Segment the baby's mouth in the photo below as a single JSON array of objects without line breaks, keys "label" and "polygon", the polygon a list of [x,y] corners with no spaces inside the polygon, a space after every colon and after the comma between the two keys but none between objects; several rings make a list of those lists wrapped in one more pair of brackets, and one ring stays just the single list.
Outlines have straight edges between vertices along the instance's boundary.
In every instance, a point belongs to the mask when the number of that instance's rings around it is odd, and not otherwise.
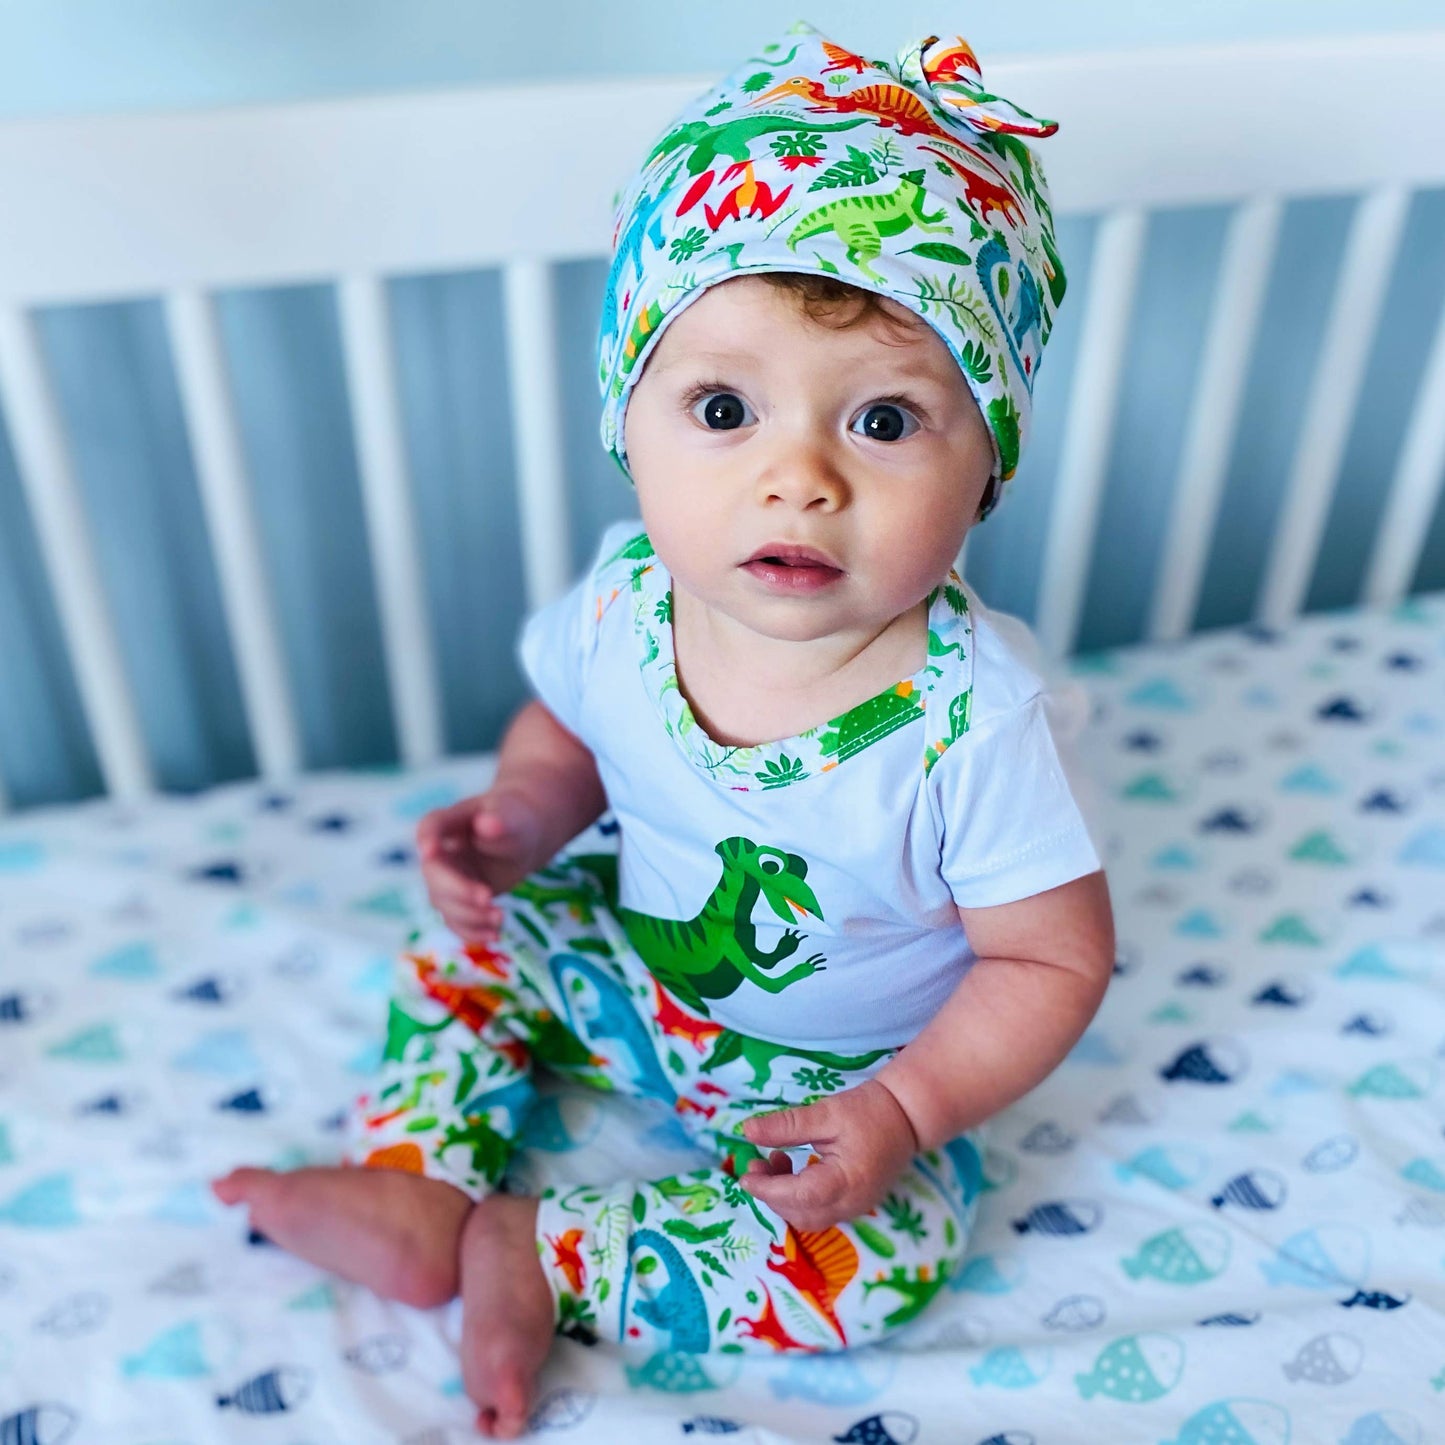
[{"label": "baby's mouth", "polygon": [[768,544],[753,554],[743,566],[750,566],[761,563],[779,567],[818,570],[836,573],[842,571],[822,553],[810,548]]},{"label": "baby's mouth", "polygon": [[841,579],[845,572],[823,554],[814,549],[790,545],[764,544],[741,566],[742,570],[771,589],[781,589],[788,592],[810,591],[827,587]]}]

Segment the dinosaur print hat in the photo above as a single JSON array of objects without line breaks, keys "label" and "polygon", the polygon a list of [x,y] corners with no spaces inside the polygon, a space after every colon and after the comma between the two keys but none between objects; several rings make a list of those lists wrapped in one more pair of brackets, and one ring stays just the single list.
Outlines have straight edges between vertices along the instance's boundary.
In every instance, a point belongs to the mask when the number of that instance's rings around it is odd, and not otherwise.
[{"label": "dinosaur print hat", "polygon": [[615,201],[613,254],[597,347],[604,445],[630,479],[623,441],[626,401],[651,347],[671,320],[710,286],[748,272],[818,272],[889,297],[931,323],[954,355],[988,425],[995,449],[991,509],[1016,466],[1029,429],[1033,381],[1065,286],[1044,175],[1022,136],[1043,139],[1058,129],[985,90],[978,61],[962,37],[946,43],[933,36],[908,46],[892,65],[851,53],[801,21],[679,114]]}]

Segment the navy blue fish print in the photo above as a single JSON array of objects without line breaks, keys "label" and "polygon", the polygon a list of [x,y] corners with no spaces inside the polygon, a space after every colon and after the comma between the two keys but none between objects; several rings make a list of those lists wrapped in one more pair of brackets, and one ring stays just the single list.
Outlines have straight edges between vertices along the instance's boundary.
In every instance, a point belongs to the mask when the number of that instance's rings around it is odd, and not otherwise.
[{"label": "navy blue fish print", "polygon": [[1412,1296],[1408,1293],[1401,1297],[1397,1297],[1387,1292],[1379,1291],[1367,1291],[1360,1289],[1350,1298],[1340,1301],[1341,1306],[1347,1308],[1361,1306],[1369,1309],[1388,1312],[1401,1308],[1408,1303]]},{"label": "navy blue fish print", "polygon": [[1235,1328],[1253,1326],[1262,1317],[1258,1310],[1245,1312],[1224,1312],[1199,1320],[1198,1325],[1202,1327],[1226,1327]]},{"label": "navy blue fish print", "polygon": [[1085,1200],[1051,1201],[1035,1206],[1022,1219],[1012,1221],[1012,1228],[1019,1234],[1032,1233],[1045,1236],[1067,1236],[1084,1234],[1097,1227],[1103,1216],[1103,1210],[1096,1202]]},{"label": "navy blue fish print", "polygon": [[42,1403],[0,1420],[0,1445],[63,1445],[73,1432],[77,1419],[76,1413],[61,1405],[50,1403]]},{"label": "navy blue fish print", "polygon": [[913,1417],[899,1412],[889,1411],[868,1417],[857,1422],[844,1433],[833,1436],[833,1440],[841,1445],[910,1445],[917,1435],[918,1423]]},{"label": "navy blue fish print", "polygon": [[248,880],[244,864],[237,860],[224,860],[191,870],[185,875],[192,881],[227,883],[238,885]]},{"label": "navy blue fish print", "polygon": [[1232,1082],[1240,1071],[1229,1068],[1227,1061],[1216,1058],[1216,1052],[1204,1043],[1197,1043],[1183,1050],[1171,1064],[1159,1071],[1160,1077],[1170,1082],[1183,1081],[1210,1084],[1226,1084]]},{"label": "navy blue fish print", "polygon": [[1231,1179],[1211,1201],[1214,1208],[1221,1208],[1228,1203],[1254,1210],[1266,1211],[1276,1209],[1283,1203],[1287,1193],[1287,1186],[1283,1178],[1268,1169],[1256,1169],[1241,1174]]},{"label": "navy blue fish print", "polygon": [[1322,721],[1336,721],[1363,722],[1368,720],[1369,712],[1354,700],[1346,696],[1330,700],[1316,709],[1315,716]]},{"label": "navy blue fish print", "polygon": [[217,1408],[233,1408],[245,1414],[262,1415],[286,1412],[297,1408],[311,1391],[311,1375],[309,1371],[289,1366],[282,1366],[267,1371],[242,1384],[232,1394],[216,1397]]}]

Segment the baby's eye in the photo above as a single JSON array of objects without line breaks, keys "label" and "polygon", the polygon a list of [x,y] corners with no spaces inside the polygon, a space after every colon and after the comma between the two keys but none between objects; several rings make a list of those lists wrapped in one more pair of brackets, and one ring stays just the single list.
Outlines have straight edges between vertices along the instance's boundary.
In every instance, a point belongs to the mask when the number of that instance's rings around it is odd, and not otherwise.
[{"label": "baby's eye", "polygon": [[[876,403],[866,408],[859,418],[863,427],[863,434],[880,441],[895,441],[913,434],[920,424],[907,411],[891,403]],[[912,422],[913,431],[905,431],[906,422]]]},{"label": "baby's eye", "polygon": [[701,408],[700,417],[696,404],[691,410],[712,430],[732,430],[744,424],[747,406],[736,394],[724,391],[714,391],[702,396],[699,401]]}]

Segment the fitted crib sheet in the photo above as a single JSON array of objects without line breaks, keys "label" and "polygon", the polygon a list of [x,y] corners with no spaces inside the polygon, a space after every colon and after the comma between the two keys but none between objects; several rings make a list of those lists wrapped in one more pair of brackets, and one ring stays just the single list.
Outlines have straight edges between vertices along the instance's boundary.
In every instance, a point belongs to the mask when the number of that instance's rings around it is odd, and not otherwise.
[{"label": "fitted crib sheet", "polygon": [[[1393,608],[1312,615],[1280,633],[1251,627],[1077,658],[1094,712],[1080,751],[1098,784],[1102,841],[1119,923],[1117,973],[1097,1019],[1054,1075],[992,1123],[980,1222],[968,1264],[890,1344],[846,1354],[751,1359],[635,1353],[558,1341],[531,1422],[538,1438],[640,1445],[695,1436],[909,1445],[1343,1442],[1372,1445],[1445,1439],[1445,592]],[[253,782],[131,807],[101,802],[37,811],[0,824],[0,1441],[7,1445],[172,1445],[255,1440],[293,1445],[454,1445],[473,1437],[456,1356],[458,1307],[422,1312],[378,1299],[250,1237],[242,1214],[217,1205],[205,1181],[240,1161],[288,1166],[337,1158],[343,1112],[378,1059],[392,953],[427,907],[411,844],[420,814],[483,786],[491,759],[471,757],[420,770],[317,773],[283,789]],[[517,1171],[520,1186],[668,1170],[691,1159],[676,1125],[654,1106],[553,1086],[535,1112]]]}]

